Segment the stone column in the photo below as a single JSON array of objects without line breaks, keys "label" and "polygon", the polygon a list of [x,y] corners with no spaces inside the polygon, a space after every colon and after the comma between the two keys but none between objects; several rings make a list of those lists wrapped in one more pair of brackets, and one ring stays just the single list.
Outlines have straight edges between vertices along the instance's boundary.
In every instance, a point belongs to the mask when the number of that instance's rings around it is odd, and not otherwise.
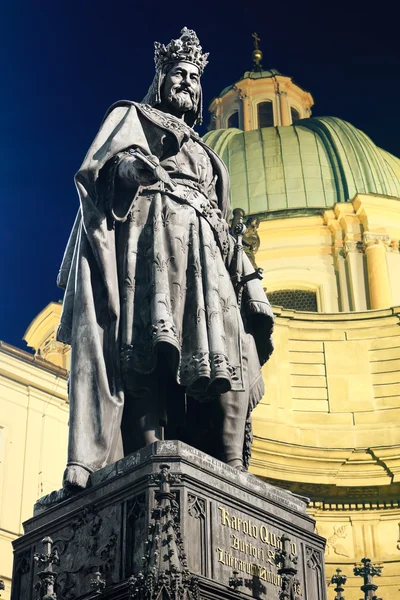
[{"label": "stone column", "polygon": [[287,92],[283,91],[282,90],[279,94],[280,111],[281,117],[281,124],[282,126],[286,126],[291,125],[291,117],[289,111],[289,107],[287,97]]},{"label": "stone column", "polygon": [[364,235],[365,250],[367,261],[368,278],[369,286],[370,304],[371,309],[377,309],[392,307],[392,296],[386,257],[387,246],[390,242],[390,236],[385,234],[375,234],[367,231]]}]

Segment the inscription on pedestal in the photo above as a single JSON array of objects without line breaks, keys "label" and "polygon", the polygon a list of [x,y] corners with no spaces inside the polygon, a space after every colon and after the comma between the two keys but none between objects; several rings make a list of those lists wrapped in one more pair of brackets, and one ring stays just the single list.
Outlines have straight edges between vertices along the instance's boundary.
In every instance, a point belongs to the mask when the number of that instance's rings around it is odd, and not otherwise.
[{"label": "inscription on pedestal", "polygon": [[[243,513],[229,508],[221,503],[213,503],[212,508],[213,570],[213,576],[222,583],[227,583],[235,570],[243,577],[243,588],[240,590],[253,596],[255,585],[258,589],[257,597],[268,596],[268,590],[282,587],[282,580],[276,565],[276,552],[282,549],[281,537],[286,533],[256,518],[251,518]],[[290,545],[291,553],[297,557],[301,546],[295,538],[291,538]],[[301,587],[303,586],[301,573]]]}]

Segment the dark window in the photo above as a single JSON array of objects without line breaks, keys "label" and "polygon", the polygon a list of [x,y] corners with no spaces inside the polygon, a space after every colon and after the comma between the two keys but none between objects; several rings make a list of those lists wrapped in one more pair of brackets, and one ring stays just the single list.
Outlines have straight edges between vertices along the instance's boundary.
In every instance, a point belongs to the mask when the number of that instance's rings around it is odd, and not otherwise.
[{"label": "dark window", "polygon": [[280,306],[284,308],[299,311],[318,312],[316,293],[312,291],[299,290],[293,289],[287,289],[285,290],[281,290],[270,292],[267,291],[267,296],[271,304],[276,306]]},{"label": "dark window", "polygon": [[272,101],[264,102],[258,104],[258,124],[260,128],[270,127],[274,125],[273,114],[273,110]]},{"label": "dark window", "polygon": [[299,120],[300,119],[300,115],[298,111],[294,108],[292,107],[290,108],[292,120],[293,123]]},{"label": "dark window", "polygon": [[227,126],[229,128],[239,128],[239,116],[238,111],[233,112],[228,119]]}]

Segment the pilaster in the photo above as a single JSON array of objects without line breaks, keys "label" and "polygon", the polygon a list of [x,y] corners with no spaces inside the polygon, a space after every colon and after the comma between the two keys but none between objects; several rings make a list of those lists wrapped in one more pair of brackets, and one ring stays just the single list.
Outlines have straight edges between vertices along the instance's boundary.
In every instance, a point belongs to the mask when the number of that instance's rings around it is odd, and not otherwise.
[{"label": "pilaster", "polygon": [[251,117],[250,110],[250,103],[248,94],[247,90],[240,88],[236,85],[234,85],[233,88],[237,93],[238,98],[242,101],[242,108],[243,130],[248,131],[252,129]]},{"label": "pilaster", "polygon": [[215,111],[213,116],[215,123],[215,129],[217,130],[222,128],[221,117],[221,98],[217,98],[215,101]]},{"label": "pilaster", "polygon": [[370,232],[365,232],[363,236],[367,261],[370,302],[371,309],[375,309],[386,308],[392,306],[392,298],[386,254],[388,248],[391,240],[389,235]]},{"label": "pilaster", "polygon": [[285,91],[280,91],[279,94],[280,113],[281,119],[281,125],[284,126],[292,125],[287,96],[287,92]]},{"label": "pilaster", "polygon": [[346,306],[346,295],[345,288],[347,288],[347,303],[350,309],[354,311],[362,311],[368,309],[368,302],[367,283],[365,275],[362,236],[362,229],[360,221],[355,212],[352,204],[348,203],[335,205],[334,212],[338,223],[342,232],[342,248],[340,253],[343,258],[343,264],[340,280],[343,286],[343,290],[341,290],[342,303]]}]

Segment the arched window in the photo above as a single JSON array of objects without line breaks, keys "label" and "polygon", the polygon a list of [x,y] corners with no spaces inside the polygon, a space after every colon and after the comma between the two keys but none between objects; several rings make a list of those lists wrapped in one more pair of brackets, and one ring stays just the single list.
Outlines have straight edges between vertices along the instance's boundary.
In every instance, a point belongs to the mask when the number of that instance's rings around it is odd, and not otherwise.
[{"label": "arched window", "polygon": [[294,108],[292,106],[290,109],[291,113],[292,123],[296,122],[297,121],[300,119],[300,115],[298,111]]},{"label": "arched window", "polygon": [[259,128],[270,127],[274,125],[273,112],[273,108],[272,101],[267,101],[265,102],[259,103],[257,107],[258,111],[258,124]]},{"label": "arched window", "polygon": [[239,115],[238,111],[233,112],[228,119],[227,123],[227,127],[230,128],[239,128]]},{"label": "arched window", "polygon": [[285,289],[269,292],[267,290],[267,296],[271,304],[276,306],[280,306],[284,308],[299,311],[318,312],[317,299],[316,292],[312,291],[295,289]]}]

